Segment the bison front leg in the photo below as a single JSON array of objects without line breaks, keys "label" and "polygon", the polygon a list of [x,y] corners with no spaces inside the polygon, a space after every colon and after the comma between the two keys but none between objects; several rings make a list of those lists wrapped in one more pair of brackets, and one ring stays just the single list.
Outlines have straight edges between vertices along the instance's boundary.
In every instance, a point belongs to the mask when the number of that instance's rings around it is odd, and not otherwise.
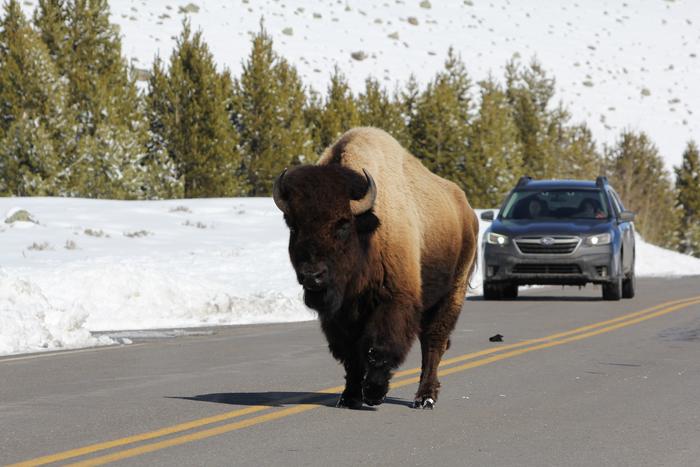
[{"label": "bison front leg", "polygon": [[366,336],[365,354],[366,372],[362,385],[363,401],[369,405],[378,405],[383,402],[387,394],[392,373],[404,360],[419,329],[419,310],[414,301],[403,302],[396,300],[385,308],[376,310],[371,325],[367,327],[371,333]]},{"label": "bison front leg", "polygon": [[367,371],[362,384],[362,396],[365,403],[371,406],[380,405],[384,400],[389,388],[389,382],[392,376],[392,369],[399,365],[393,365],[386,352],[380,350],[376,347],[369,347],[367,354]]},{"label": "bison front leg", "polygon": [[345,388],[337,403],[336,407],[343,407],[353,409],[361,409],[363,402],[362,385],[362,381],[364,373],[364,369],[362,361],[355,355],[343,361],[346,373],[346,383]]}]

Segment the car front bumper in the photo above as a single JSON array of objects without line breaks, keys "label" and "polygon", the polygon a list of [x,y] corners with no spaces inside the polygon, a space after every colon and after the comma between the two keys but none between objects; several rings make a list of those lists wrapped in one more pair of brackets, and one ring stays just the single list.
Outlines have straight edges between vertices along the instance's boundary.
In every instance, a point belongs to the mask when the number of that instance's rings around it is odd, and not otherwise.
[{"label": "car front bumper", "polygon": [[614,253],[612,244],[597,246],[588,246],[581,243],[572,254],[565,255],[551,254],[522,254],[512,241],[505,245],[495,245],[485,242],[482,253],[484,269],[483,274],[484,281],[493,283],[504,282],[520,285],[584,285],[588,283],[606,283],[619,276],[620,267]]}]

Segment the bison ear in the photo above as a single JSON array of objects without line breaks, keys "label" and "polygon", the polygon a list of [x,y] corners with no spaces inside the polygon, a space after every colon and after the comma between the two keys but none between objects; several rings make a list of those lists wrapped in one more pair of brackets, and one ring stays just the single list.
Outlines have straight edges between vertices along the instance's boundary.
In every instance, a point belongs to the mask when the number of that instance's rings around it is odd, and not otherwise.
[{"label": "bison ear", "polygon": [[376,230],[377,230],[380,225],[380,220],[372,211],[368,211],[355,217],[355,223],[358,234],[370,234]]}]

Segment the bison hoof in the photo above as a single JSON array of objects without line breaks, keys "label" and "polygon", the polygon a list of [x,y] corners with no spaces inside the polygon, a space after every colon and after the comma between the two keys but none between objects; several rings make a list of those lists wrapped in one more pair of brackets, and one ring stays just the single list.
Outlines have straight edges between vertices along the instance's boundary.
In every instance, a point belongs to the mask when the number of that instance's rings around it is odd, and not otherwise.
[{"label": "bison hoof", "polygon": [[371,398],[365,397],[364,400],[365,403],[370,406],[374,406],[381,405],[384,401],[384,397],[378,398]]},{"label": "bison hoof", "polygon": [[431,410],[434,409],[436,403],[433,398],[427,397],[429,398],[424,398],[416,399],[414,402],[414,408],[419,409],[427,409]]},{"label": "bison hoof", "polygon": [[344,395],[341,395],[337,402],[336,407],[341,408],[346,408],[354,410],[357,410],[361,408],[363,404],[363,402],[361,399]]},{"label": "bison hoof", "polygon": [[386,395],[388,391],[388,382],[385,384],[367,384],[363,385],[363,399],[366,404],[372,406],[379,405],[383,403]]}]

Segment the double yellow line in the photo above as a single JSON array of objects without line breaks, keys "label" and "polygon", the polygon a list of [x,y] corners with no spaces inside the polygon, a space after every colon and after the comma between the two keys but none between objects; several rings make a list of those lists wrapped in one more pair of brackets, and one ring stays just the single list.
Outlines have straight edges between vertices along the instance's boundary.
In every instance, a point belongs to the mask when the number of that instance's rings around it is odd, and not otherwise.
[{"label": "double yellow line", "polygon": [[[98,452],[153,440],[153,442],[76,462],[72,466],[87,466],[100,465],[200,440],[312,410],[321,406],[320,404],[308,404],[308,398],[299,398],[280,400],[279,404],[307,403],[278,410],[269,406],[253,406],[179,424],[157,430],[32,459],[9,466],[9,467],[30,466],[39,466],[93,454]],[[491,348],[443,360],[441,364],[440,376],[445,376],[538,350],[545,349],[581,340],[671,313],[700,303],[700,296],[666,302],[637,312],[626,314],[619,317],[539,338]],[[419,382],[420,368],[414,368],[396,373],[390,388],[395,389]],[[157,439],[258,413],[263,411],[270,411],[267,413],[160,440]],[[343,385],[317,391],[318,394],[336,395],[343,390]]]}]

